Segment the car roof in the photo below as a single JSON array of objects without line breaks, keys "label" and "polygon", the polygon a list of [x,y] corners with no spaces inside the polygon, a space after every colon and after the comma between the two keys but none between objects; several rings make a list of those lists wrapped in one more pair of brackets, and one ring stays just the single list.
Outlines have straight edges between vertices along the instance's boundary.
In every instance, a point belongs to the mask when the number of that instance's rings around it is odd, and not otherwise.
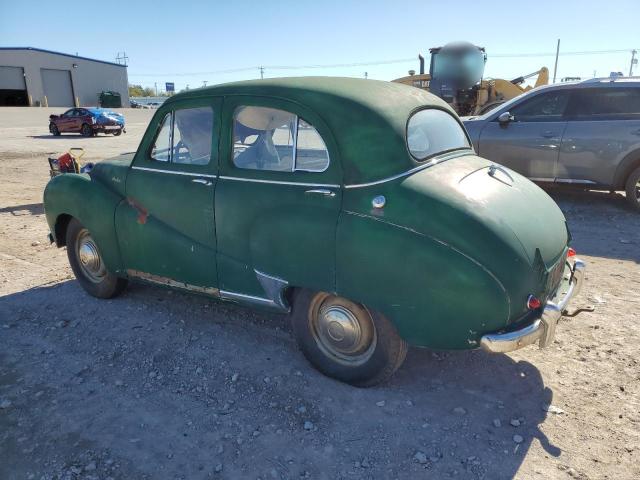
[{"label": "car roof", "polygon": [[236,82],[201,88],[177,94],[166,101],[165,106],[183,99],[211,96],[242,95],[279,98],[298,103],[314,111],[329,127],[339,150],[345,183],[366,183],[399,174],[421,164],[408,155],[405,137],[406,124],[409,117],[416,109],[434,107],[446,110],[455,116],[453,110],[441,99],[420,89],[402,84],[374,80],[336,77],[290,77]]}]

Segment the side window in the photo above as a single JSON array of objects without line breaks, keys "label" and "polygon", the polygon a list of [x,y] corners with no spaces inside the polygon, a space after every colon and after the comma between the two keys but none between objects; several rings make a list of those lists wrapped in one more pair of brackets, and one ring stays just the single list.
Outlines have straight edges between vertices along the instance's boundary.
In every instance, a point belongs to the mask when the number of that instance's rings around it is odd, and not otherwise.
[{"label": "side window", "polygon": [[263,107],[244,106],[237,108],[234,114],[233,136],[234,140],[233,157],[234,165],[240,168],[248,169],[274,171],[307,171],[316,172],[323,171],[329,166],[329,156],[324,142],[314,127],[294,114],[281,110]]},{"label": "side window", "polygon": [[569,92],[565,90],[559,90],[540,94],[511,108],[510,112],[514,117],[516,121],[525,122],[541,122],[562,121],[568,102],[569,96]]},{"label": "side window", "polygon": [[175,119],[173,135],[173,156],[172,161],[175,163],[199,165],[207,165],[211,157],[211,150],[213,126],[213,110],[209,107],[200,107],[198,108],[182,109],[175,112]]},{"label": "side window", "polygon": [[172,116],[172,113],[167,113],[164,118],[161,127],[153,145],[151,152],[151,158],[157,161],[166,162],[170,161]]},{"label": "side window", "polygon": [[573,120],[617,120],[640,119],[640,88],[590,88],[588,89],[578,89],[575,94],[570,113]]},{"label": "side window", "polygon": [[211,107],[199,107],[178,110],[165,115],[151,150],[151,158],[157,161],[196,165],[206,165],[210,162],[213,127],[213,111]]},{"label": "side window", "polygon": [[303,171],[318,172],[326,170],[329,164],[329,155],[325,144],[322,138],[315,128],[299,117],[298,122],[295,169]]}]

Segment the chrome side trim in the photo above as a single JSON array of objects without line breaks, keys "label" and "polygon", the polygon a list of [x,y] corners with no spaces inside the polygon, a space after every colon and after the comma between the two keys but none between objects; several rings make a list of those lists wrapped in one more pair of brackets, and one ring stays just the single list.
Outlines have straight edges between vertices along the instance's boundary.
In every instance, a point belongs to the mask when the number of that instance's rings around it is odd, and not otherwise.
[{"label": "chrome side trim", "polygon": [[225,176],[219,176],[218,178],[222,180],[227,180],[247,182],[271,184],[288,185],[308,187],[329,188],[340,188],[340,185],[332,184],[327,184],[305,183],[299,182],[281,181],[245,178]]},{"label": "chrome side trim", "polygon": [[208,178],[212,178],[214,179],[219,177],[216,175],[204,174],[188,172],[184,172],[168,170],[151,168],[146,167],[132,166],[131,168],[135,170],[146,171],[157,173],[164,173],[176,175],[180,175],[196,177]]},{"label": "chrome side trim", "polygon": [[256,275],[259,282],[267,295],[275,305],[284,311],[289,312],[290,308],[284,297],[284,292],[289,285],[287,281],[277,277],[272,276],[254,269]]},{"label": "chrome side trim", "polygon": [[540,177],[529,177],[528,176],[529,180],[536,182],[554,182],[555,180],[554,178]]},{"label": "chrome side trim", "polygon": [[402,173],[379,180],[361,184],[355,184],[345,185],[344,189],[363,188],[381,184],[401,178],[431,167],[450,159],[460,156],[468,155],[470,151],[465,151],[463,152],[454,152],[454,154],[444,155],[441,157],[435,158],[428,162],[413,168]]},{"label": "chrome side trim", "polygon": [[596,182],[588,180],[576,179],[566,179],[558,178],[555,180],[557,183],[578,184],[596,184]]},{"label": "chrome side trim", "polygon": [[214,287],[204,287],[192,285],[184,282],[177,281],[167,277],[164,277],[148,273],[131,269],[126,270],[128,276],[142,279],[152,283],[172,287],[183,289],[195,292],[202,293],[218,297],[220,293],[218,289]]},{"label": "chrome side trim", "polygon": [[233,301],[275,308],[279,309],[273,300],[266,298],[235,292],[223,290],[220,290],[220,298],[224,300]]}]

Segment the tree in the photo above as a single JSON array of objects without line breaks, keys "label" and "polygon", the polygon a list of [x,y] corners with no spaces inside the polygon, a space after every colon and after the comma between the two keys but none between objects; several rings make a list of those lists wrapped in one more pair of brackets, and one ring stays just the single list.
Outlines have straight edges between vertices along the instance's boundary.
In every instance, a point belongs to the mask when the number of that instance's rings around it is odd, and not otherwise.
[{"label": "tree", "polygon": [[129,96],[132,97],[136,97],[145,96],[143,87],[140,85],[132,85],[130,84],[128,90],[129,88]]}]

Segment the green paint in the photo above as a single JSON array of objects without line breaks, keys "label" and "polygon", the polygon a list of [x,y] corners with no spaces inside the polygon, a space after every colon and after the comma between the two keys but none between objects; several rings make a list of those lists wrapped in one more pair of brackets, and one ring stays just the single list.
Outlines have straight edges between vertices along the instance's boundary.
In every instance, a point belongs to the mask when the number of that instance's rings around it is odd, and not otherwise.
[{"label": "green paint", "polygon": [[[45,211],[52,233],[62,214],[77,217],[92,233],[110,270],[124,277],[130,269],[199,287],[215,288],[262,298],[268,296],[256,278],[255,270],[286,280],[292,286],[335,292],[380,311],[393,321],[401,335],[414,345],[451,349],[475,348],[481,335],[526,321],[526,297],[532,293],[545,300],[555,286],[548,283],[549,272],[564,257],[569,239],[564,217],[553,201],[540,188],[510,170],[505,178],[488,174],[492,163],[474,155],[470,150],[441,155],[427,168],[375,185],[355,189],[344,186],[373,182],[402,174],[421,165],[407,151],[405,136],[406,121],[416,109],[432,107],[452,112],[442,101],[423,91],[397,84],[352,79],[296,78],[235,83],[195,90],[171,97],[155,114],[135,156],[125,156],[99,163],[91,175],[56,176],[45,190]],[[295,113],[316,127],[328,148],[331,164],[324,173],[241,170],[232,163],[232,114],[241,105],[267,106]],[[215,113],[211,162],[205,166],[173,164],[151,160],[149,152],[162,119],[171,109],[212,106]],[[385,208],[373,209],[371,202],[376,195],[385,195]],[[333,197],[307,191],[318,188],[331,190]],[[179,175],[145,170],[151,168],[183,173]]]}]

